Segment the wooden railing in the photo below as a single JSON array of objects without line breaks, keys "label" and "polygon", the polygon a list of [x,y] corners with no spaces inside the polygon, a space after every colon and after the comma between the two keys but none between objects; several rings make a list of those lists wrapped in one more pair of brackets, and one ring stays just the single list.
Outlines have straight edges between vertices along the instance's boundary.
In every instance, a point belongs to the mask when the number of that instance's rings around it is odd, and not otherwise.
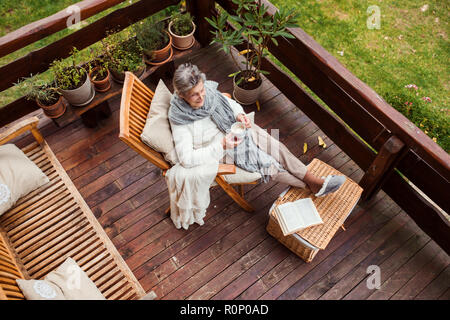
[{"label": "wooden railing", "polygon": [[[405,177],[425,194],[444,211],[449,212],[449,202],[446,198],[449,189],[450,171],[450,156],[411,122],[388,104],[374,91],[350,72],[331,55],[300,28],[293,28],[289,30],[294,39],[277,38],[278,46],[272,44],[268,49],[276,58],[326,103],[333,113],[319,103],[300,86],[298,82],[267,58],[263,62],[263,69],[269,71],[268,79],[311,119],[346,153],[366,172],[359,183],[365,190],[364,199],[369,199],[381,188],[410,215],[413,220],[448,253],[450,253],[450,223],[443,214],[409,184]],[[1,67],[0,92],[10,87],[22,77],[45,71],[54,58],[66,58],[74,45],[80,50],[104,38],[108,30],[124,28],[171,5],[177,4],[180,0],[142,0],[123,8],[118,9],[83,28],[45,47],[31,52],[25,56]],[[67,16],[66,10],[31,24],[0,38],[0,57],[19,49],[43,37],[65,28]],[[210,27],[203,17],[216,14],[215,3],[219,5],[230,13],[234,13],[235,5],[231,0],[187,0],[186,7],[194,16],[197,26],[196,38],[202,45],[207,45],[211,39]],[[0,127],[17,119],[37,109],[35,103],[23,97],[0,109]],[[86,18],[122,1],[86,0],[79,3],[81,18]],[[276,9],[269,1],[263,1],[269,9],[267,14],[273,14]]]}]

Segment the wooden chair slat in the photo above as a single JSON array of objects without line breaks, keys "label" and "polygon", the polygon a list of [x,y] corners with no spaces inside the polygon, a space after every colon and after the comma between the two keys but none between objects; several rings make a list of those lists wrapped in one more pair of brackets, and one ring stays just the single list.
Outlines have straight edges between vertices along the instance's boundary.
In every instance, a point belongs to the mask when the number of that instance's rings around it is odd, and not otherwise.
[{"label": "wooden chair slat", "polygon": [[[33,258],[23,262],[30,274],[34,273],[47,267],[48,262],[56,265],[52,267],[52,270],[64,261],[63,253],[76,248],[85,241],[95,237],[95,232],[91,229],[89,225],[84,225],[84,226],[75,228],[75,230],[69,230],[67,233],[63,234],[49,242],[43,245],[42,249],[40,250],[41,254],[33,256]],[[22,260],[26,257],[21,256]]]},{"label": "wooden chair slat", "polygon": [[81,218],[75,220],[62,228],[57,229],[52,227],[52,230],[48,230],[41,236],[31,239],[27,241],[20,241],[20,245],[17,246],[18,250],[16,251],[23,257],[22,260],[25,264],[46,249],[46,247],[54,243],[61,241],[71,233],[82,227],[87,225],[87,221],[81,217]]},{"label": "wooden chair slat", "polygon": [[[17,252],[21,252],[25,254],[23,251],[27,249],[30,250],[36,250],[32,247],[40,245],[42,240],[48,241],[50,235],[55,236],[65,231],[74,225],[79,223],[84,220],[80,210],[76,210],[72,212],[67,211],[67,216],[57,216],[47,222],[43,224],[39,227],[31,230],[27,233],[20,239],[22,244],[17,246]],[[55,219],[60,221],[58,221],[55,223]],[[61,220],[58,219],[64,218]]]},{"label": "wooden chair slat", "polygon": [[51,218],[52,214],[54,215],[68,209],[75,204],[69,193],[62,192],[56,197],[51,199],[51,200],[47,198],[48,202],[41,202],[41,207],[34,205],[33,206],[30,211],[24,210],[21,218],[12,223],[8,226],[8,230],[9,234],[12,239],[16,239],[18,237],[16,235],[26,228],[32,225],[36,225],[38,226],[46,221]]}]

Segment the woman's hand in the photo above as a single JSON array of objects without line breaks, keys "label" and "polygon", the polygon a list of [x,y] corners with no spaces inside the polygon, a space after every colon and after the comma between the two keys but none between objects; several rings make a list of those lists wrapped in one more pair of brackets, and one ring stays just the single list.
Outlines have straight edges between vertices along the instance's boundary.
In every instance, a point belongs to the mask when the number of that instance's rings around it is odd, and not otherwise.
[{"label": "woman's hand", "polygon": [[246,128],[250,128],[251,126],[251,122],[250,120],[245,114],[241,113],[236,117],[237,122],[238,121],[244,123],[244,124]]},{"label": "woman's hand", "polygon": [[232,149],[237,146],[242,142],[242,139],[237,139],[231,132],[224,136],[224,137],[222,141],[222,145],[223,149]]}]

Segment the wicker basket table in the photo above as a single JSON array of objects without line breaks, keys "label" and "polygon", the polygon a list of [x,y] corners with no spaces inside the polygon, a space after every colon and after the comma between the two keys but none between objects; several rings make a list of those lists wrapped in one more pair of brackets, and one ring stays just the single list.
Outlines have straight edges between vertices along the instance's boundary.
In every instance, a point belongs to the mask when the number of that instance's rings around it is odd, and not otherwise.
[{"label": "wicker basket table", "polygon": [[[323,197],[318,198],[308,189],[302,189],[294,187],[290,187],[287,191],[282,193],[269,211],[269,220],[266,229],[270,235],[271,235],[301,258],[306,262],[311,262],[319,250],[324,250],[332,238],[356,205],[360,197],[363,190],[357,183],[347,177],[346,182],[342,185],[338,191]],[[310,227],[288,236],[284,236],[280,227],[273,209],[278,205],[308,197],[312,199],[324,223],[320,225]],[[330,174],[342,175],[342,173],[318,159],[314,159],[308,166],[308,170],[317,176],[326,176]]]}]

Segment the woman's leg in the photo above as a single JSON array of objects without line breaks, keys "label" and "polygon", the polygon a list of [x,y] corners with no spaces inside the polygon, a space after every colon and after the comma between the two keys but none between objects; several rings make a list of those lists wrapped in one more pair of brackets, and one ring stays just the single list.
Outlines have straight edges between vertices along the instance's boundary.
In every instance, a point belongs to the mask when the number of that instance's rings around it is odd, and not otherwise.
[{"label": "woman's leg", "polygon": [[258,147],[275,158],[284,168],[288,172],[279,172],[272,176],[273,180],[297,187],[305,188],[307,185],[312,192],[317,193],[325,180],[315,176],[307,170],[307,167],[282,143],[267,133],[268,132],[253,124],[252,128],[254,133],[253,137]]}]

